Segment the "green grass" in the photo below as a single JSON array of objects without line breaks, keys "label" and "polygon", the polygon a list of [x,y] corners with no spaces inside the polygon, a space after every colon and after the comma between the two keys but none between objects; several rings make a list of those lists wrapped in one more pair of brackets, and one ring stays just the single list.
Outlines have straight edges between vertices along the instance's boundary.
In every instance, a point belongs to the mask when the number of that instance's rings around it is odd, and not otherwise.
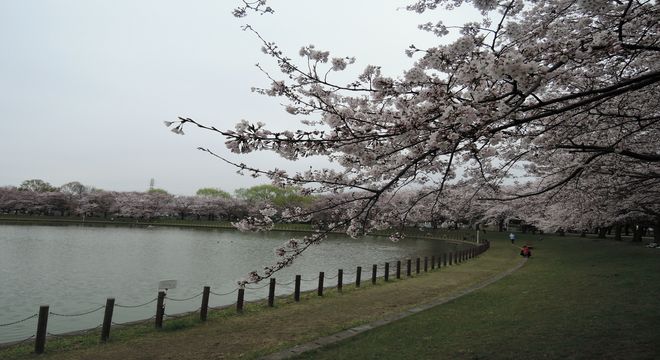
[{"label": "green grass", "polygon": [[352,339],[303,356],[310,359],[358,358],[363,359],[434,359],[438,358],[459,359],[651,359],[660,357],[660,250],[648,249],[638,245],[602,240],[554,237],[534,242],[534,256],[522,269],[497,283],[457,300],[363,334]]}]

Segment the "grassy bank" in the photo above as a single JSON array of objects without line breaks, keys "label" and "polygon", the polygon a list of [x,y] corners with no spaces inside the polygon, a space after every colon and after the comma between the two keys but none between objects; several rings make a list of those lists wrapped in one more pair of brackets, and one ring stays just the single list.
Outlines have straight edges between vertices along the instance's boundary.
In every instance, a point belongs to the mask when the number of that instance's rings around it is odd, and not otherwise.
[{"label": "grassy bank", "polygon": [[363,359],[433,359],[437,358],[464,359],[651,359],[660,357],[660,250],[645,248],[639,245],[591,239],[547,237],[544,241],[535,243],[534,257],[519,271],[495,284],[458,300],[363,334],[355,338],[304,356],[310,359],[358,358]]}]

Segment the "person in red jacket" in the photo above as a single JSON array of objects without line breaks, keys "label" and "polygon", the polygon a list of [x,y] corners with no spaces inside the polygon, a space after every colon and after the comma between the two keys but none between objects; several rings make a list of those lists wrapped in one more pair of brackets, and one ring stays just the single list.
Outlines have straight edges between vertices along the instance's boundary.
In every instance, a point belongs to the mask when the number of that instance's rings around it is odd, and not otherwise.
[{"label": "person in red jacket", "polygon": [[528,245],[524,245],[521,249],[520,254],[522,256],[528,258],[532,256],[531,251],[531,250]]}]

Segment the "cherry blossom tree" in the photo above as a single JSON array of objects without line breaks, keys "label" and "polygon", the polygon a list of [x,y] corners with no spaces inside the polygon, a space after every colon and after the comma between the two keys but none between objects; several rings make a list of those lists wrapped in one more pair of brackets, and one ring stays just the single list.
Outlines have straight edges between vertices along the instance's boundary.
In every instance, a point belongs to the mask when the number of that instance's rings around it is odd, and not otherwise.
[{"label": "cherry blossom tree", "polygon": [[[405,190],[408,195],[406,210],[433,215],[440,211],[447,187],[462,176],[478,189],[487,189],[491,200],[510,200],[565,194],[585,179],[613,178],[617,193],[636,183],[636,193],[643,197],[646,192],[657,192],[660,176],[660,86],[659,6],[656,1],[630,0],[559,0],[549,1],[495,0],[420,0],[408,6],[408,11],[448,11],[461,6],[473,6],[483,14],[481,21],[462,24],[426,23],[419,27],[439,36],[439,45],[422,49],[413,45],[405,52],[417,61],[400,76],[387,76],[379,66],[369,65],[351,84],[333,82],[333,73],[347,71],[356,61],[350,56],[335,56],[311,45],[300,48],[298,61],[249,26],[245,27],[262,41],[262,50],[279,65],[280,75],[263,70],[271,85],[253,90],[258,93],[283,99],[286,111],[301,118],[302,127],[289,131],[270,131],[265,124],[242,121],[232,130],[222,130],[186,117],[167,124],[178,134],[191,124],[226,136],[228,149],[238,154],[263,150],[272,151],[289,160],[320,155],[339,165],[341,169],[316,169],[292,174],[279,169],[259,169],[222,157],[223,160],[253,174],[268,176],[276,185],[299,186],[323,193],[348,193],[322,211],[348,206],[351,210],[338,212],[333,227],[347,227],[349,234],[359,235],[381,226],[379,209],[398,201],[396,196]],[[273,12],[265,0],[245,1],[235,12],[235,16]],[[307,238],[278,252],[284,256],[300,254],[300,249],[319,240],[321,236]],[[505,191],[512,178],[531,180],[514,193]],[[459,38],[450,42],[441,38],[453,31]],[[591,193],[592,189],[579,186],[581,192]],[[479,191],[463,195],[472,199]]]},{"label": "cherry blossom tree", "polygon": [[117,193],[100,190],[93,190],[88,193],[84,194],[80,200],[76,211],[79,215],[90,216],[101,216],[106,219],[111,214],[117,211],[117,205],[116,203]]},{"label": "cherry blossom tree", "polygon": [[[268,130],[264,124],[242,121],[226,132],[186,117],[168,124],[177,133],[190,124],[225,135],[229,149],[237,154],[268,149],[290,160],[316,155],[324,156],[341,166],[341,170],[317,169],[291,174],[279,169],[258,169],[220,157],[243,170],[270,177],[274,184],[305,187],[318,192],[346,193],[320,211],[349,207],[347,211],[337,211],[331,229],[346,228],[350,235],[359,235],[384,226],[404,224],[410,214],[439,214],[449,185],[456,182],[459,170],[475,192],[462,194],[469,199],[486,192],[490,199],[511,201],[543,195],[560,196],[585,179],[611,177],[620,192],[632,183],[645,184],[637,192],[657,191],[660,159],[660,104],[659,7],[655,1],[577,0],[534,1],[506,0],[421,0],[407,7],[416,12],[447,10],[470,4],[482,12],[483,20],[456,26],[439,22],[419,26],[441,38],[452,31],[459,32],[459,39],[423,49],[412,46],[405,52],[417,61],[399,77],[387,76],[379,66],[368,65],[352,84],[333,83],[332,73],[346,71],[356,61],[351,57],[333,55],[310,45],[299,49],[300,62],[293,59],[276,45],[248,26],[263,43],[262,50],[278,64],[281,75],[264,72],[272,84],[253,91],[285,100],[286,111],[301,118],[303,129],[279,132]],[[279,250],[285,264],[309,245],[320,240],[323,236],[312,236]],[[245,2],[234,14],[243,17],[251,11],[270,13],[274,11],[263,1]],[[510,178],[534,179],[515,193],[507,192]],[[405,207],[398,196],[405,192]],[[592,189],[579,187],[586,196]],[[381,211],[390,208],[404,211]]]},{"label": "cherry blossom tree", "polygon": [[20,195],[19,190],[15,187],[9,186],[4,187],[0,187],[0,212],[5,213],[18,213],[17,205]]}]

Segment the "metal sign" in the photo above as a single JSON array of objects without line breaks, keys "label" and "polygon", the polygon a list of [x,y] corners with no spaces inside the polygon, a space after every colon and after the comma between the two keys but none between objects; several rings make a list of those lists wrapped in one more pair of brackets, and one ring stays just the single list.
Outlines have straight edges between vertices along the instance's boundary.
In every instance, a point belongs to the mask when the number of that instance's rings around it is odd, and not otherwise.
[{"label": "metal sign", "polygon": [[176,288],[177,284],[177,280],[161,280],[160,282],[159,280],[158,288],[159,290],[163,289],[165,290],[172,289]]}]

